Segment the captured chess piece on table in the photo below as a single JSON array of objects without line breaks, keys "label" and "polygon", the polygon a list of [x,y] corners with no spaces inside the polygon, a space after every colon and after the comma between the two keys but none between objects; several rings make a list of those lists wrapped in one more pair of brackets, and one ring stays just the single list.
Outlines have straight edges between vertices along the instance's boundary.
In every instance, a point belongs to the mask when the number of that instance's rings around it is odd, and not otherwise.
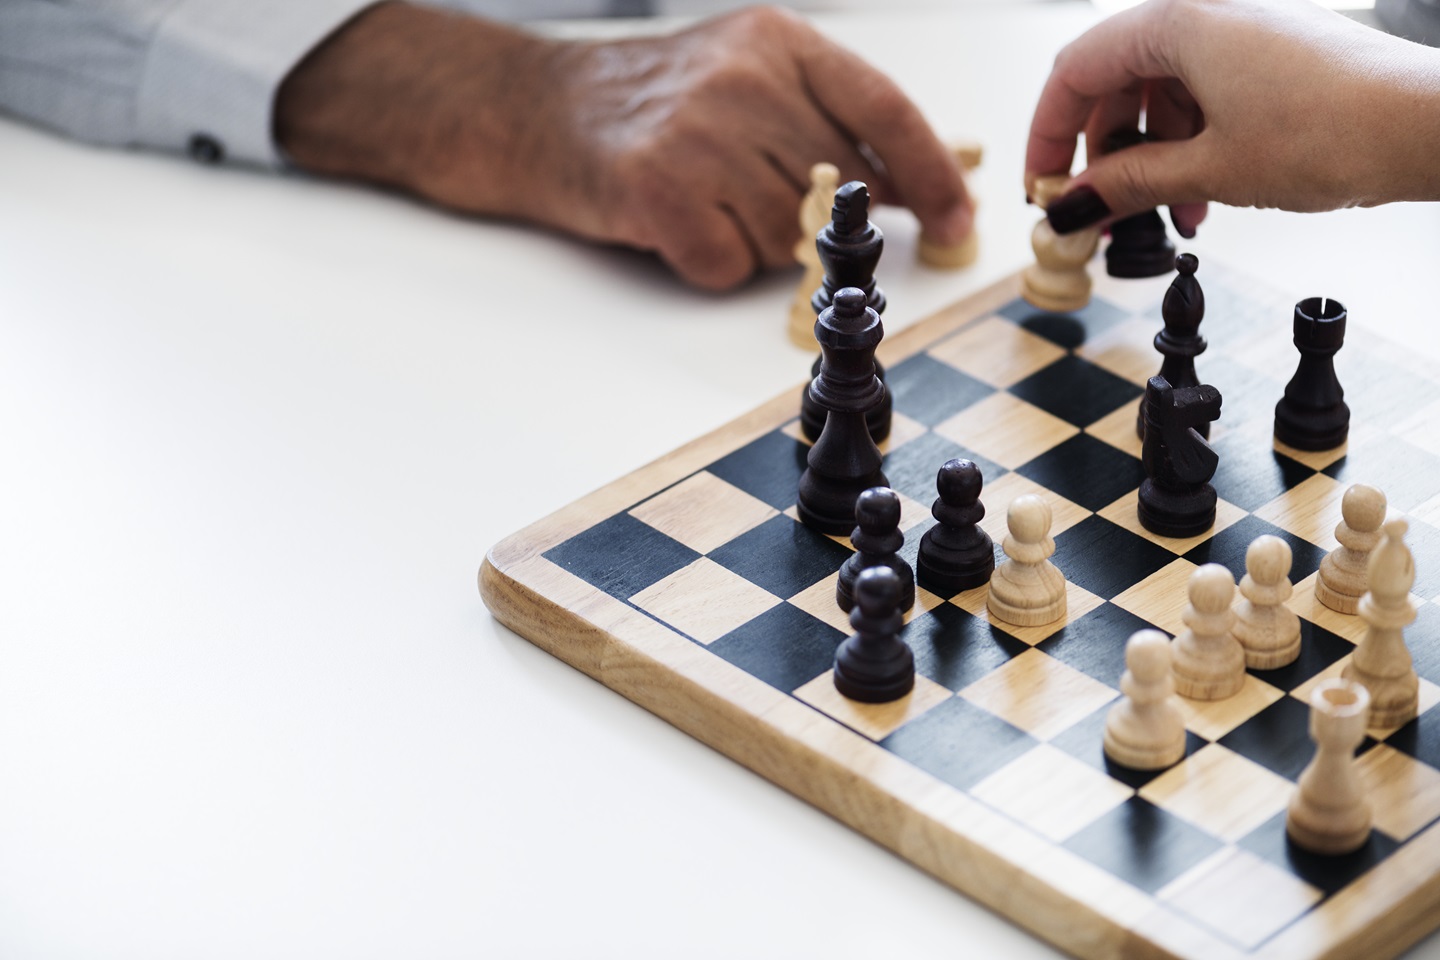
[{"label": "captured chess piece on table", "polygon": [[[829,221],[815,238],[817,253],[824,267],[823,280],[811,297],[812,314],[817,317],[831,304],[836,293],[843,288],[859,288],[865,295],[867,305],[878,315],[883,315],[887,301],[874,276],[883,248],[883,234],[868,218],[870,197],[866,185],[859,181],[851,181],[841,186],[835,193]],[[886,371],[876,362],[874,371],[881,384],[881,399],[866,416],[875,443],[882,442],[890,432],[893,400],[884,385]],[[808,440],[816,441],[823,430],[826,412],[807,390],[801,392],[801,429]],[[821,359],[817,358],[812,367],[812,378],[819,375]],[[811,327],[815,337],[819,336],[818,328]]]},{"label": "captured chess piece on table", "polygon": [[834,164],[817,162],[810,170],[810,189],[803,198],[799,213],[801,236],[795,247],[795,258],[804,268],[804,274],[796,290],[790,309],[789,335],[793,343],[805,349],[813,349],[815,342],[814,323],[818,313],[812,306],[812,296],[823,285],[824,267],[817,248],[816,237],[830,220],[834,195],[839,185],[839,170]]},{"label": "captured chess piece on table", "polygon": [[849,699],[870,703],[892,702],[908,694],[915,686],[914,654],[900,636],[903,626],[903,615],[900,608],[901,580],[889,566],[881,566],[862,570],[855,583],[855,606],[850,615],[851,626],[857,632],[841,644],[836,652],[833,674],[836,689]]},{"label": "captured chess piece on table", "polygon": [[1419,681],[1403,635],[1403,630],[1417,618],[1417,608],[1409,594],[1415,578],[1413,555],[1403,540],[1409,525],[1402,518],[1384,524],[1384,536],[1370,558],[1368,572],[1369,588],[1359,604],[1359,613],[1368,628],[1343,672],[1343,676],[1364,686],[1370,695],[1369,727],[1385,729],[1399,727],[1417,714]]},{"label": "captured chess piece on table", "polygon": [[1355,752],[1365,738],[1370,697],[1364,686],[1342,678],[1321,682],[1311,694],[1311,736],[1317,745],[1315,755],[1300,777],[1287,813],[1286,828],[1288,836],[1299,848],[1321,855],[1340,855],[1353,852],[1366,844],[1371,832],[1372,813],[1355,766]]},{"label": "captured chess piece on table", "polygon": [[[1174,388],[1194,387],[1201,385],[1196,373],[1195,358],[1206,350],[1208,344],[1198,331],[1205,314],[1204,292],[1195,275],[1198,268],[1198,258],[1186,252],[1175,258],[1174,265],[1177,274],[1164,296],[1162,305],[1163,329],[1156,334],[1153,342],[1156,350],[1164,357],[1159,374]],[[1136,423],[1137,435],[1143,440],[1145,435],[1146,401],[1142,396]],[[1209,438],[1209,421],[1194,426],[1202,437]]]},{"label": "captured chess piece on table", "polygon": [[1186,739],[1183,717],[1174,688],[1170,639],[1158,630],[1148,629],[1133,633],[1126,645],[1126,670],[1120,682],[1123,697],[1108,711],[1103,742],[1104,753],[1115,763],[1136,770],[1160,770],[1176,764],[1185,755]]},{"label": "captured chess piece on table", "polygon": [[1315,586],[1316,595],[1322,604],[1340,613],[1356,614],[1360,600],[1368,588],[1368,567],[1371,553],[1379,544],[1384,535],[1381,529],[1387,513],[1387,501],[1383,492],[1376,487],[1357,483],[1348,487],[1342,498],[1342,519],[1335,529],[1335,536],[1340,544],[1322,560]]},{"label": "captured chess piece on table", "polygon": [[1182,615],[1186,628],[1174,641],[1173,663],[1176,691],[1183,696],[1198,700],[1222,700],[1234,695],[1242,688],[1246,676],[1244,649],[1232,633],[1234,615],[1231,605],[1235,589],[1234,579],[1229,570],[1219,564],[1207,563],[1197,568],[1190,576],[1187,586],[1189,602]]},{"label": "captured chess piece on table", "polygon": [[1347,440],[1350,412],[1334,368],[1334,358],[1343,345],[1348,315],[1344,305],[1333,299],[1315,297],[1298,302],[1294,314],[1294,343],[1301,355],[1296,372],[1285,388],[1284,395],[1275,408],[1274,435],[1277,440],[1299,450],[1322,451],[1338,447]]},{"label": "captured chess piece on table", "polygon": [[1293,586],[1289,578],[1293,556],[1289,544],[1281,538],[1266,533],[1252,541],[1246,552],[1246,572],[1239,586],[1242,597],[1235,610],[1234,636],[1243,646],[1246,666],[1251,669],[1272,670],[1290,664],[1299,657],[1301,646],[1301,629],[1299,617],[1284,604],[1293,595]]},{"label": "captured chess piece on table", "polygon": [[1054,622],[1064,617],[1067,609],[1067,592],[1065,577],[1049,559],[1055,552],[1055,543],[1050,534],[1052,514],[1048,503],[1037,494],[1025,494],[1012,501],[1007,512],[1008,534],[1001,545],[1008,559],[993,572],[987,599],[987,609],[1000,621],[1018,626],[1038,626]]},{"label": "captured chess piece on table", "polygon": [[[1032,246],[1037,262],[1022,273],[1021,292],[1024,299],[1041,310],[1056,313],[1072,313],[1083,309],[1090,301],[1092,283],[1087,267],[1098,246],[1101,234],[1099,228],[1086,228],[1063,236],[1056,233],[1043,216],[1032,231]],[[1064,194],[1069,184],[1069,178],[1064,176],[1037,177],[1032,187],[1032,200],[1044,209]]]},{"label": "captured chess piece on table", "polygon": [[1162,376],[1149,379],[1143,401],[1146,420],[1142,449],[1142,462],[1146,476],[1138,492],[1138,519],[1147,530],[1166,537],[1185,538],[1202,534],[1214,524],[1218,496],[1209,482],[1218,468],[1219,456],[1197,430],[1219,417],[1222,403],[1220,392],[1210,385],[1173,388]]},{"label": "captured chess piece on table", "polygon": [[[1176,249],[1170,240],[1163,220],[1157,210],[1153,209],[1112,222],[1109,227],[1110,241],[1105,252],[1107,272],[1111,277],[1132,279],[1161,276],[1169,272],[1175,262]],[[1106,155],[1147,142],[1149,138],[1138,130],[1132,128],[1117,131],[1107,136],[1101,146]]]},{"label": "captured chess piece on table", "polygon": [[820,371],[808,388],[808,395],[827,414],[821,434],[807,454],[807,466],[798,483],[798,515],[804,524],[823,533],[842,535],[850,533],[855,523],[857,501],[865,490],[889,485],[882,471],[882,456],[867,425],[867,415],[884,399],[884,389],[874,372],[874,353],[884,334],[877,312],[867,306],[865,293],[857,288],[844,288],[836,294],[833,305],[821,312],[815,327],[823,351]]},{"label": "captured chess piece on table", "polygon": [[994,547],[992,539],[979,525],[986,512],[980,500],[983,478],[979,467],[970,460],[956,458],[942,464],[937,477],[937,499],[933,502],[932,515],[938,523],[922,536],[917,560],[917,579],[921,585],[942,596],[948,597],[965,590],[981,586],[989,581],[994,571]]},{"label": "captured chess piece on table", "polygon": [[841,567],[837,584],[837,602],[841,609],[850,612],[854,606],[854,588],[859,575],[863,570],[884,565],[893,570],[900,582],[899,608],[903,614],[913,607],[915,596],[914,573],[908,562],[897,554],[905,542],[899,527],[902,509],[899,497],[892,489],[877,486],[862,492],[855,505],[855,527],[851,534],[851,541],[856,551]]},{"label": "captured chess piece on table", "polygon": [[[917,246],[917,259],[924,265],[940,269],[959,269],[973,264],[978,257],[979,249],[978,231],[972,227],[970,234],[958,244],[946,244],[929,238],[922,231]],[[962,170],[967,172],[979,166],[983,157],[983,147],[977,142],[965,141],[950,144],[950,152]]]}]

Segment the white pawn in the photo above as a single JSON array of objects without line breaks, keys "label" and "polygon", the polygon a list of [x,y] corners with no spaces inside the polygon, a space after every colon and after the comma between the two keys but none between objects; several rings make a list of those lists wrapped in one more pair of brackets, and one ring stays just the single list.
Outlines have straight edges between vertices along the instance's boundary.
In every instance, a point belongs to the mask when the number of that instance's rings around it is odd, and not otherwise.
[{"label": "white pawn", "polygon": [[1043,498],[1034,494],[1027,494],[1016,498],[1009,506],[1007,514],[1008,534],[1002,543],[1007,559],[992,574],[987,601],[989,612],[1004,622],[1019,626],[1037,626],[1060,620],[1066,613],[1066,581],[1060,571],[1048,559],[1055,551],[1054,541],[1049,534],[1052,521],[1051,510]]},{"label": "white pawn", "polygon": [[1157,630],[1140,630],[1130,637],[1126,647],[1126,671],[1121,679],[1122,698],[1108,712],[1104,737],[1104,752],[1116,763],[1136,770],[1157,770],[1172,766],[1184,756],[1186,739],[1182,712],[1174,690],[1169,637]]},{"label": "white pawn", "polygon": [[1310,736],[1317,743],[1315,756],[1301,775],[1287,814],[1287,832],[1296,845],[1316,854],[1335,855],[1350,853],[1364,845],[1370,834],[1372,815],[1355,768],[1354,755],[1365,735],[1370,698],[1363,686],[1341,678],[1320,683],[1311,694]]},{"label": "white pawn", "polygon": [[1384,538],[1370,556],[1368,571],[1369,589],[1359,602],[1359,614],[1369,627],[1343,672],[1345,678],[1362,684],[1368,691],[1371,703],[1369,725],[1378,729],[1396,728],[1416,716],[1418,708],[1418,678],[1403,636],[1403,628],[1416,620],[1417,609],[1409,594],[1415,578],[1413,557],[1403,538],[1408,528],[1406,520],[1398,519],[1384,524]]},{"label": "white pawn", "polygon": [[1246,573],[1238,587],[1243,597],[1237,605],[1233,633],[1244,649],[1246,667],[1269,671],[1289,664],[1298,658],[1301,646],[1301,628],[1298,616],[1283,604],[1292,596],[1293,586],[1289,578],[1293,552],[1285,541],[1273,535],[1262,535],[1251,542],[1246,555]]},{"label": "white pawn", "polygon": [[794,250],[795,258],[806,270],[796,290],[790,309],[789,336],[793,343],[803,348],[812,349],[816,346],[814,328],[817,317],[811,305],[811,297],[824,280],[824,269],[816,244],[817,233],[831,220],[834,198],[839,182],[839,171],[835,165],[823,162],[812,165],[810,172],[811,187],[803,199],[799,212],[799,221],[802,235]]},{"label": "white pawn", "polygon": [[[971,265],[977,259],[979,251],[978,233],[973,227],[968,236],[958,244],[943,243],[929,237],[922,231],[917,246],[917,259],[927,266],[942,269],[956,269]],[[948,144],[948,150],[961,168],[967,172],[979,166],[983,157],[983,146],[977,142],[965,141]]]},{"label": "white pawn", "polygon": [[1174,673],[1177,692],[1186,697],[1202,700],[1220,700],[1234,695],[1243,687],[1245,676],[1245,652],[1231,632],[1234,616],[1231,607],[1235,587],[1233,577],[1225,567],[1213,563],[1200,566],[1191,575],[1188,582],[1189,604],[1182,615],[1186,628],[1177,638],[1174,645]]},{"label": "white pawn", "polygon": [[1353,484],[1345,492],[1342,499],[1342,520],[1335,529],[1335,535],[1340,544],[1323,559],[1316,581],[1316,595],[1323,605],[1342,613],[1353,614],[1357,612],[1359,600],[1367,589],[1367,574],[1369,555],[1382,539],[1381,527],[1385,518],[1387,507],[1386,496],[1378,488],[1365,484]]},{"label": "white pawn", "polygon": [[[1032,245],[1037,261],[1022,273],[1022,295],[1026,301],[1043,310],[1059,313],[1073,312],[1084,308],[1090,300],[1092,282],[1086,268],[1099,243],[1101,232],[1098,228],[1087,228],[1062,236],[1055,233],[1047,219],[1040,219],[1032,234]],[[1031,199],[1043,208],[1064,194],[1070,179],[1065,176],[1038,177],[1031,190]]]}]

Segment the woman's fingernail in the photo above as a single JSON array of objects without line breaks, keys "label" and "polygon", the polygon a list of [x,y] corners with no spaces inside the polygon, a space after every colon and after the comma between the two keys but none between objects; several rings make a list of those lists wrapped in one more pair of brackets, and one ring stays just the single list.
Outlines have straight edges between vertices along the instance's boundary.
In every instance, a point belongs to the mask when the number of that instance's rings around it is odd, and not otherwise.
[{"label": "woman's fingernail", "polygon": [[1177,221],[1173,208],[1170,211],[1170,219],[1172,224],[1181,237],[1187,240],[1193,240],[1196,235],[1196,231],[1194,227],[1186,227]]},{"label": "woman's fingernail", "polygon": [[1034,205],[1034,200],[1031,194],[1027,191],[1025,197],[1025,201],[1027,205]]},{"label": "woman's fingernail", "polygon": [[1076,188],[1052,203],[1046,210],[1047,219],[1057,234],[1068,234],[1094,225],[1110,216],[1112,211],[1098,193],[1091,187],[1087,185]]}]

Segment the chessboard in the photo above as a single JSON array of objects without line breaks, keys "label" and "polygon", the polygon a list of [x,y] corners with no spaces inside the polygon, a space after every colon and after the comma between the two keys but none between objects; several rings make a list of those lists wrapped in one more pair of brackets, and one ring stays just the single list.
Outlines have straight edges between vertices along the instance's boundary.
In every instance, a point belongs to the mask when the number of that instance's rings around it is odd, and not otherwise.
[{"label": "chessboard", "polygon": [[[1208,301],[1198,376],[1224,395],[1210,441],[1219,454],[1217,522],[1206,534],[1179,541],[1151,534],[1137,523],[1136,500],[1143,473],[1135,422],[1139,397],[1161,361],[1152,344],[1168,279],[1126,282],[1098,276],[1091,305],[1071,316],[1041,313],[1021,300],[1012,277],[887,339],[880,349],[896,411],[882,469],[903,501],[904,556],[912,563],[930,516],[938,467],[953,456],[971,459],[984,471],[985,528],[1000,544],[1011,499],[1038,492],[1053,510],[1054,561],[1068,579],[1068,617],[1045,627],[1014,627],[988,618],[985,586],[945,599],[920,588],[903,637],[915,652],[916,688],[900,702],[861,705],[838,694],[831,679],[835,650],[851,629],[835,601],[836,572],[852,550],[846,538],[820,535],[796,521],[796,491],[808,448],[797,424],[801,386],[495,545],[480,570],[480,592],[496,618],[519,634],[1065,951],[1084,958],[1390,958],[1440,925],[1440,460],[1440,378],[1398,348],[1352,329],[1335,365],[1353,413],[1348,445],[1319,454],[1286,448],[1272,439],[1273,409],[1297,363],[1290,328],[1296,301],[1337,291],[1280,291],[1207,261],[1198,273]],[[1358,852],[1336,858],[1311,855],[1286,842],[1285,808],[1310,755],[1308,692],[1340,673],[1365,625],[1314,600],[1316,572],[1333,539],[1344,489],[1361,480],[1384,489],[1393,514],[1409,518],[1420,618],[1405,632],[1421,682],[1420,716],[1397,730],[1371,730],[1356,761],[1375,813],[1371,838]],[[1263,533],[1290,544],[1303,653],[1291,666],[1248,674],[1240,694],[1218,702],[1185,701],[1187,757],[1166,771],[1144,774],[1110,765],[1101,750],[1105,712],[1119,694],[1126,638],[1146,626],[1179,633],[1189,573],[1211,561],[1243,576],[1247,545]]]}]

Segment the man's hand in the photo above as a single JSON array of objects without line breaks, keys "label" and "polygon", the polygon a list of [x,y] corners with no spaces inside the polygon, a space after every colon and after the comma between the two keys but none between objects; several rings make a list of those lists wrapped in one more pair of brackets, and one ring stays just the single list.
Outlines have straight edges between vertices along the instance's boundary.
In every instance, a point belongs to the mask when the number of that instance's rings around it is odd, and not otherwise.
[{"label": "man's hand", "polygon": [[394,185],[462,211],[540,223],[587,238],[655,251],[687,281],[712,290],[736,286],[760,268],[789,264],[798,234],[796,214],[813,163],[824,159],[840,167],[843,179],[865,179],[878,199],[911,207],[930,239],[958,243],[972,229],[973,209],[957,165],[913,104],[890,80],[789,13],[763,7],[720,17],[674,35],[592,43],[552,41],[475,18],[394,2],[369,9],[306,58],[283,83],[276,106],[277,141],[299,167]]}]

